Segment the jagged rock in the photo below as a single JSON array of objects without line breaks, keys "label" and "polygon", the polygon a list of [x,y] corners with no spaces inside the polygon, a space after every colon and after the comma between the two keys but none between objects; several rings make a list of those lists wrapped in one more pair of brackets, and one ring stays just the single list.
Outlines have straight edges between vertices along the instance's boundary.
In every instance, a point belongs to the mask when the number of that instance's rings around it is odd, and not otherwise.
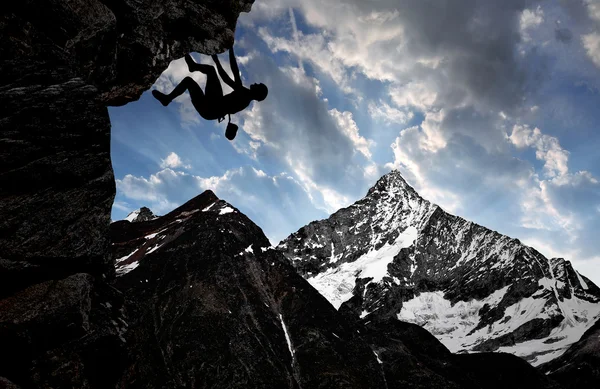
[{"label": "jagged rock", "polygon": [[[253,0],[197,1],[165,0],[96,0],[42,1],[24,0],[5,3],[0,20],[0,125],[2,132],[0,143],[0,317],[3,321],[3,331],[24,334],[24,338],[14,338],[9,345],[25,343],[24,351],[11,355],[4,343],[0,349],[0,360],[11,362],[0,366],[0,374],[21,387],[79,387],[105,388],[114,385],[122,342],[119,334],[123,313],[99,304],[113,300],[118,293],[105,284],[114,276],[114,261],[110,254],[109,233],[110,213],[115,191],[115,184],[110,159],[110,124],[107,105],[120,105],[137,99],[156,79],[172,60],[194,50],[208,54],[222,52],[233,44],[235,24],[240,12],[249,11]],[[95,280],[91,285],[92,304],[88,313],[87,330],[81,323],[68,341],[60,333],[55,337],[52,330],[64,324],[60,316],[41,315],[33,336],[28,322],[10,322],[17,319],[4,311],[14,309],[14,298],[54,280],[68,279],[79,273],[88,273]],[[65,283],[57,282],[55,288],[67,287]],[[95,360],[94,353],[109,358]],[[68,293],[57,288],[53,293]]]},{"label": "jagged rock", "polygon": [[[507,351],[528,359],[531,363],[538,364],[558,356],[594,323],[600,312],[600,288],[574,270],[569,262],[561,258],[547,259],[534,249],[506,236],[450,214],[419,196],[417,192],[404,181],[399,172],[394,171],[382,177],[363,199],[335,213],[328,219],[310,223],[280,243],[278,248],[304,277],[347,317],[369,317],[401,319],[421,325],[436,336],[452,351]],[[518,347],[527,342],[528,348]]]},{"label": "jagged rock", "polygon": [[545,364],[539,366],[539,369],[550,377],[569,389],[596,387],[600,387],[600,320],[583,335],[579,341],[575,343],[561,356]]}]

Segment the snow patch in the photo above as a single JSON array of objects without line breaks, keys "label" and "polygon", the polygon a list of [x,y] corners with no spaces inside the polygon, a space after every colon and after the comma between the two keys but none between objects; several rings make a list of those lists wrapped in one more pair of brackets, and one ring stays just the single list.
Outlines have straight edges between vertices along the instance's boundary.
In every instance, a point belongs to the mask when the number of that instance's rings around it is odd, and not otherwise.
[{"label": "snow patch", "polygon": [[376,352],[373,349],[373,352],[376,357],[377,361],[379,364],[383,364],[383,363]]},{"label": "snow patch", "polygon": [[121,276],[133,270],[139,266],[139,263],[140,262],[136,261],[116,269],[116,274],[117,276]]},{"label": "snow patch", "polygon": [[224,215],[225,214],[234,212],[234,209],[230,207],[227,206],[227,207],[222,208],[219,213],[220,215]]},{"label": "snow patch", "polygon": [[149,254],[155,251],[161,247],[162,247],[162,244],[158,244],[156,245],[146,252],[146,254]]},{"label": "snow patch", "polygon": [[424,292],[404,303],[400,312],[397,316],[398,319],[420,325],[437,337],[441,342],[453,352],[467,349],[479,340],[482,335],[481,331],[487,331],[483,329],[471,335],[467,336],[479,323],[479,310],[486,304],[493,306],[497,305],[502,299],[509,287],[507,286],[494,292],[484,299],[480,300],[461,301],[453,305],[450,301],[444,298],[444,293],[440,291],[432,292]]},{"label": "snow patch", "polygon": [[292,358],[293,360],[294,358],[294,353],[291,341],[288,333],[287,328],[284,322],[282,314],[279,314],[280,319],[285,336],[288,346],[289,351]]},{"label": "snow patch", "polygon": [[585,282],[581,276],[578,271],[575,271],[575,273],[581,286],[584,290],[588,290],[588,286],[586,282]]},{"label": "snow patch", "polygon": [[210,210],[216,203],[213,203],[203,209],[202,212],[206,212]]},{"label": "snow patch", "polygon": [[553,305],[547,306],[547,298],[543,298],[543,292],[551,291],[552,279],[545,278],[538,282],[545,287],[532,297],[527,297],[506,308],[503,317],[491,324],[471,333],[479,323],[479,311],[486,303],[493,307],[500,303],[509,286],[498,290],[482,300],[461,301],[453,305],[443,297],[443,292],[425,292],[404,303],[401,312],[397,315],[398,319],[420,325],[433,334],[452,352],[468,351],[484,340],[499,337],[512,332],[522,325],[536,318],[547,319],[560,314],[566,317],[574,317],[570,322],[566,320],[558,326],[545,338],[526,341],[512,346],[499,348],[496,352],[506,352],[527,359],[534,367],[562,355],[570,345],[580,339],[584,332],[595,323],[596,317],[600,312],[600,306],[596,303],[585,301],[574,296],[559,303],[560,307]]},{"label": "snow patch", "polygon": [[132,221],[139,215],[140,211],[139,209],[128,214],[128,216],[123,220],[126,220],[130,222],[134,222]]},{"label": "snow patch", "polygon": [[126,260],[130,257],[135,253],[136,253],[138,249],[136,248],[134,251],[127,255],[120,258],[116,259],[116,264],[117,264]]}]

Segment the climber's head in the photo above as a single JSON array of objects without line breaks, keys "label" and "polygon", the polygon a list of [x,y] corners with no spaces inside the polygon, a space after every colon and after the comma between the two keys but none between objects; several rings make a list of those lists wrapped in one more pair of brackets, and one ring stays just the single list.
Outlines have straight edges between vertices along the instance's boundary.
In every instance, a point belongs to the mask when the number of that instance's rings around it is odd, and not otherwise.
[{"label": "climber's head", "polygon": [[252,98],[255,100],[260,101],[264,100],[267,96],[268,92],[268,90],[267,86],[261,83],[259,84],[253,84],[249,87],[252,93]]}]

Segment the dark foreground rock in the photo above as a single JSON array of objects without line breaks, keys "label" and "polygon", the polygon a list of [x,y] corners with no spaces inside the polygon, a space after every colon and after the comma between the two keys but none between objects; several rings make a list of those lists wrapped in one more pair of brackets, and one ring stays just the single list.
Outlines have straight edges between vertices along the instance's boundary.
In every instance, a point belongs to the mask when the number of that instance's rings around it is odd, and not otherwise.
[{"label": "dark foreground rock", "polygon": [[115,192],[115,185],[110,159],[110,122],[106,105],[120,105],[136,99],[149,88],[171,60],[193,51],[211,54],[224,51],[233,44],[235,24],[240,11],[249,11],[253,0],[83,0],[61,1],[24,0],[4,2],[0,21],[0,210],[0,377],[21,387],[74,388],[104,388],[112,386],[117,377],[122,341],[119,337],[121,314],[114,306],[119,294],[106,284],[114,275],[114,264],[110,251],[109,234],[110,212]]},{"label": "dark foreground rock", "polygon": [[61,280],[48,281],[34,285],[0,301],[0,345],[0,364],[1,374],[25,388],[47,387],[51,388],[68,387],[106,387],[114,383],[120,372],[125,366],[124,340],[120,334],[126,326],[123,320],[122,294],[105,283],[96,283],[91,275],[80,273]]}]

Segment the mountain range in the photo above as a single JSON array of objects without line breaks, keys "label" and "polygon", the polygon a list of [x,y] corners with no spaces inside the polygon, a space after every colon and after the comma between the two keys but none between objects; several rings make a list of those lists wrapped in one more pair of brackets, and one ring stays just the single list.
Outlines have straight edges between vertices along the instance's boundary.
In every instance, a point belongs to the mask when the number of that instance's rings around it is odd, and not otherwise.
[{"label": "mountain range", "polygon": [[117,273],[114,285],[124,296],[122,315],[115,324],[128,355],[118,388],[167,388],[190,387],[223,388],[405,388],[560,388],[558,384],[520,358],[506,353],[453,354],[431,334],[420,326],[388,317],[380,317],[367,321],[356,320],[337,309],[298,273],[283,253],[272,247],[260,228],[233,206],[207,191],[164,216],[140,222],[119,221],[111,224],[111,238]]}]

